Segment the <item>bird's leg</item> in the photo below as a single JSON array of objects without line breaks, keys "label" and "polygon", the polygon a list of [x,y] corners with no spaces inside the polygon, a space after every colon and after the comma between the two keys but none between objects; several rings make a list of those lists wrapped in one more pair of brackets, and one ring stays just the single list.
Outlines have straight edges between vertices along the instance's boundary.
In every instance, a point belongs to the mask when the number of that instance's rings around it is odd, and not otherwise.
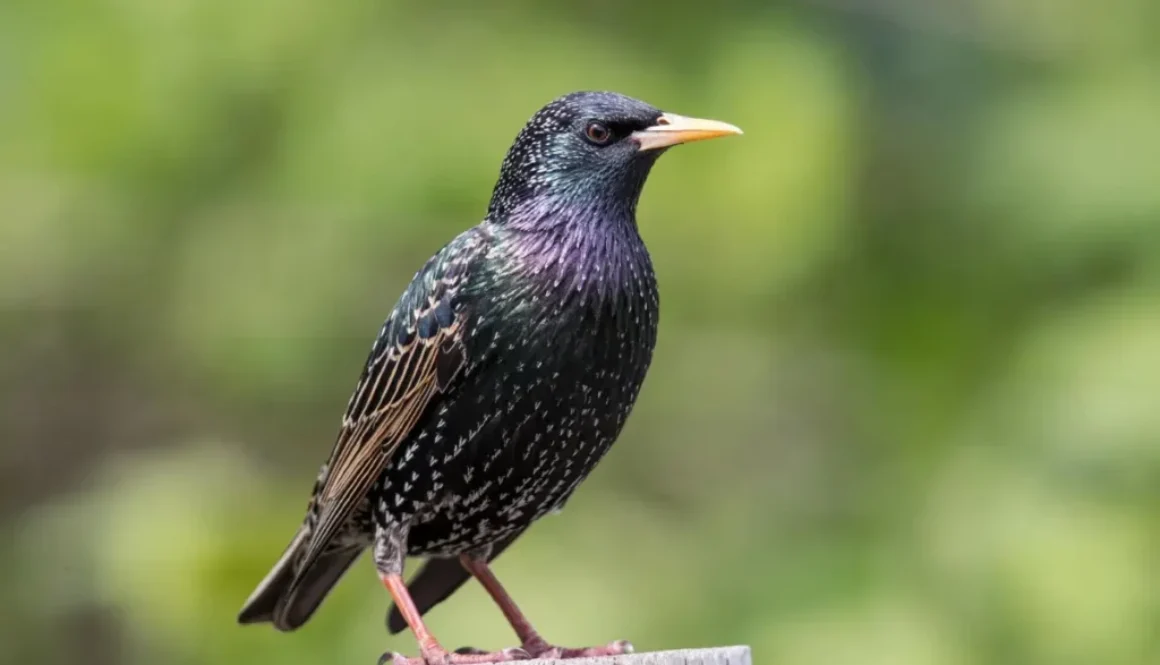
[{"label": "bird's leg", "polygon": [[426,626],[412,599],[400,574],[391,573],[379,575],[383,584],[391,595],[395,603],[417,640],[423,659],[431,665],[437,665],[440,661],[444,661],[448,654]]},{"label": "bird's leg", "polygon": [[374,547],[375,566],[382,582],[417,640],[421,658],[409,658],[390,652],[384,654],[379,660],[379,665],[390,663],[394,665],[473,665],[487,663],[495,663],[528,658],[528,654],[521,649],[511,649],[495,652],[463,652],[449,653],[438,641],[426,626],[412,598],[402,577],[406,534],[402,530],[378,528],[376,532]]},{"label": "bird's leg", "polygon": [[568,648],[553,646],[542,638],[506,591],[490,569],[486,557],[478,552],[462,554],[460,560],[463,566],[478,580],[500,609],[520,640],[523,649],[534,658],[558,658],[591,657],[627,654],[633,651],[632,644],[625,640],[619,640],[603,646],[582,648]]},{"label": "bird's leg", "polygon": [[392,653],[385,654],[379,661],[381,665],[391,662],[395,665],[471,665],[503,662],[530,658],[528,653],[521,649],[508,649],[494,652],[460,651],[453,653],[447,652],[427,628],[408,591],[400,574],[380,574],[381,579],[417,640],[420,648],[421,658],[415,659]]}]

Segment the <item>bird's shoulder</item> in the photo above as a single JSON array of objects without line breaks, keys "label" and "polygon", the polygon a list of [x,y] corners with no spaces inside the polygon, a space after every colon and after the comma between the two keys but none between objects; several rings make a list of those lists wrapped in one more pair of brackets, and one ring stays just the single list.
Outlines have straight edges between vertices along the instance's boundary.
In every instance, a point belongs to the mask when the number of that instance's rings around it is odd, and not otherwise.
[{"label": "bird's shoulder", "polygon": [[452,307],[461,302],[465,286],[492,243],[492,234],[486,226],[480,225],[462,232],[438,251],[417,271],[385,322],[384,328],[405,328],[410,326],[422,329],[435,308],[441,304]]},{"label": "bird's shoulder", "polygon": [[[426,346],[436,346],[432,351],[446,359],[438,364],[456,366],[460,361],[454,348],[460,346],[463,336],[469,297],[466,287],[473,273],[492,241],[491,235],[486,227],[476,226],[461,233],[430,257],[415,274],[379,330],[365,364],[360,384],[373,380],[376,374]],[[357,405],[360,392],[357,388],[346,417],[347,421],[357,418],[367,405]],[[444,388],[450,376],[439,376],[440,388]]]}]

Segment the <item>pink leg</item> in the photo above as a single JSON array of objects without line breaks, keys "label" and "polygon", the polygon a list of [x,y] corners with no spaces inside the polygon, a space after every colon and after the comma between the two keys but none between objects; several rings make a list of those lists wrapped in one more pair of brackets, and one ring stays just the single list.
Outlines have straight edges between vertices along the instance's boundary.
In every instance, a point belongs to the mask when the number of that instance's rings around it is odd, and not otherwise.
[{"label": "pink leg", "polygon": [[440,644],[425,625],[400,575],[389,574],[381,576],[382,582],[389,592],[418,642],[421,654],[421,658],[407,658],[398,654],[387,653],[380,660],[380,665],[392,660],[395,665],[472,665],[488,663],[496,663],[530,658],[528,654],[520,649],[511,649],[495,652],[449,653]]},{"label": "pink leg", "polygon": [[521,641],[523,649],[534,658],[560,658],[589,657],[626,654],[633,651],[632,645],[623,639],[603,646],[582,648],[566,648],[553,646],[542,638],[500,583],[484,559],[465,554],[460,557],[462,565],[478,580],[498,606]]}]

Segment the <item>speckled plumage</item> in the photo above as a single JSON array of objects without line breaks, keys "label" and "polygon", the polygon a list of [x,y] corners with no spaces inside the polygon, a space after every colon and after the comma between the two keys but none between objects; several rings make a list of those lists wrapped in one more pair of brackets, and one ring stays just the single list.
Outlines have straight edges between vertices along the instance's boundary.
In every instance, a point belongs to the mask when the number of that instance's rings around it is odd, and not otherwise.
[{"label": "speckled plumage", "polygon": [[[588,235],[574,232],[570,224],[528,237],[488,222],[466,235],[477,254],[473,271],[455,301],[464,318],[465,363],[462,376],[415,429],[414,435],[387,467],[371,497],[378,528],[407,530],[407,552],[412,555],[452,555],[488,544],[526,526],[561,503],[602,457],[623,425],[644,379],[656,338],[657,290],[648,255],[629,220],[622,220],[626,228],[614,230],[596,246]],[[602,274],[578,275],[582,252],[600,256],[608,264]]]},{"label": "speckled plumage", "polygon": [[[320,472],[302,527],[279,563],[243,608],[242,622],[267,620],[286,631],[305,623],[326,592],[364,548],[372,546],[379,575],[400,574],[404,555],[448,557],[506,544],[539,517],[560,507],[602,458],[621,431],[642,386],[656,340],[659,304],[655,274],[635,222],[635,207],[647,175],[661,150],[644,151],[628,137],[659,122],[662,112],[646,104],[614,93],[572,93],[545,106],[524,127],[506,156],[485,219],[441,248],[417,273],[380,330],[348,406],[334,450]],[[614,135],[605,143],[585,138],[586,125],[598,118]]]}]

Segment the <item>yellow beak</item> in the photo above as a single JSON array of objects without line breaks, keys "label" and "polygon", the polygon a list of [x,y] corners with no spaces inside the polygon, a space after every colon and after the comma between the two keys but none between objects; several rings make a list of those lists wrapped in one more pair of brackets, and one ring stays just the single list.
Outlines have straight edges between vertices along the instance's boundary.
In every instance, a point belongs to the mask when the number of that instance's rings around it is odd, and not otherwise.
[{"label": "yellow beak", "polygon": [[639,143],[641,151],[663,148],[685,143],[715,138],[730,135],[738,135],[743,133],[739,128],[730,124],[713,120],[686,117],[670,113],[663,113],[654,125],[642,130],[634,132],[631,136]]}]

